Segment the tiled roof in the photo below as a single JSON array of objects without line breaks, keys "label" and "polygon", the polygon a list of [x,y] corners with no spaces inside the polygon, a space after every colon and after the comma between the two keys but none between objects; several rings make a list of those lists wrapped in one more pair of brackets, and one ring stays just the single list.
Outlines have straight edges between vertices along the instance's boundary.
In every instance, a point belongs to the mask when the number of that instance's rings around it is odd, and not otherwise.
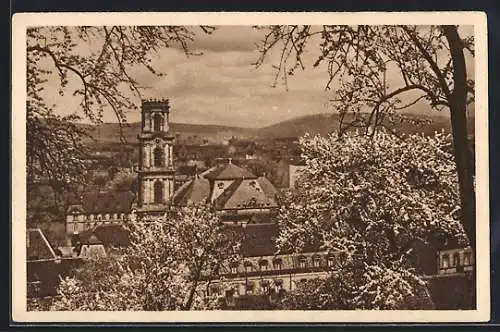
[{"label": "tiled roof", "polygon": [[274,197],[278,192],[277,190],[267,177],[259,177],[258,180],[260,186],[266,194],[267,195],[270,197]]},{"label": "tiled roof", "polygon": [[81,204],[86,213],[126,213],[130,212],[131,207],[135,197],[133,193],[129,191],[94,191],[92,192],[88,192],[83,195]]},{"label": "tiled roof", "polygon": [[266,256],[270,256],[275,254],[277,250],[275,241],[279,233],[278,225],[274,224],[248,224],[245,228],[238,226],[228,226],[227,232],[235,232],[238,237],[242,239],[241,248],[242,254],[247,257]]},{"label": "tiled roof", "polygon": [[236,165],[232,163],[224,163],[213,167],[202,173],[202,176],[210,180],[219,180],[252,179],[257,179],[257,176],[253,174],[247,170]]},{"label": "tiled roof", "polygon": [[55,253],[52,247],[40,229],[36,228],[37,229],[27,229],[27,244],[26,242],[27,249],[27,260],[31,261],[36,260],[55,259],[56,257]]},{"label": "tiled roof", "polygon": [[[275,190],[273,186],[264,180],[256,179],[240,179],[234,181],[214,202],[216,209],[233,209],[256,208],[273,208],[278,206],[275,197]],[[260,186],[262,182],[264,186]]]},{"label": "tiled roof", "polygon": [[409,310],[432,310],[436,309],[435,305],[432,299],[426,286],[417,286],[413,295],[405,297],[403,307],[402,309]]},{"label": "tiled roof", "polygon": [[175,193],[173,197],[173,204],[180,206],[184,206],[191,202],[192,203],[200,203],[205,201],[208,199],[210,192],[210,185],[208,180],[200,177],[195,177],[195,178],[187,182],[180,187]]},{"label": "tiled roof", "polygon": [[85,231],[80,234],[80,240],[82,244],[86,244],[96,240],[100,243],[104,244],[106,246],[127,246],[130,241],[129,236],[129,232],[126,228],[121,225],[117,224],[105,224],[103,225],[97,225],[94,229]]}]

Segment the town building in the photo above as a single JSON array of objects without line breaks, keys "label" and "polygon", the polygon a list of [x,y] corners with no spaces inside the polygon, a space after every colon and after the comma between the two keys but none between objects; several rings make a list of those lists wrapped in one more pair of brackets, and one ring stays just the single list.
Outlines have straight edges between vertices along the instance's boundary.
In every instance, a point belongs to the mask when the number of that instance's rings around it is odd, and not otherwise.
[{"label": "town building", "polygon": [[[269,294],[271,289],[276,293],[293,290],[297,283],[302,280],[327,276],[330,270],[343,259],[338,253],[320,250],[318,245],[310,245],[299,253],[278,251],[276,243],[279,233],[275,218],[279,211],[278,191],[266,176],[258,176],[233,162],[231,158],[219,161],[216,165],[202,172],[196,171],[192,177],[176,182],[176,170],[173,157],[174,136],[169,131],[169,119],[170,105],[168,100],[144,100],[141,109],[142,121],[139,136],[138,194],[103,192],[85,194],[80,203],[69,205],[66,222],[68,234],[81,233],[92,239],[92,245],[97,248],[106,243],[98,234],[98,230],[117,228],[117,232],[125,232],[121,225],[125,223],[156,218],[172,209],[198,203],[207,203],[212,205],[216,213],[227,226],[226,231],[242,239],[241,250],[242,260],[234,262],[225,262],[219,274],[224,277],[225,289],[216,281],[204,292],[224,296],[230,300],[241,296]],[[473,264],[471,251],[466,249],[461,251],[440,251],[427,265],[439,266],[434,274],[447,276],[470,275]],[[289,186],[293,188],[303,165],[290,164]]]},{"label": "town building", "polygon": [[82,232],[96,227],[100,225],[121,224],[125,222],[129,217],[135,197],[133,193],[129,191],[103,191],[97,190],[83,193],[80,197],[76,197],[69,205],[67,209],[66,220],[66,232],[69,236],[75,232]]},{"label": "town building", "polygon": [[223,222],[236,225],[247,224],[261,224],[272,223],[272,217],[276,215],[278,206],[276,197],[277,191],[269,180],[264,176],[259,177],[247,170],[234,164],[230,158],[225,162],[217,165],[200,174],[197,174],[192,180],[187,182],[179,188],[173,196],[172,206],[184,206],[189,204],[208,203],[212,204]]}]

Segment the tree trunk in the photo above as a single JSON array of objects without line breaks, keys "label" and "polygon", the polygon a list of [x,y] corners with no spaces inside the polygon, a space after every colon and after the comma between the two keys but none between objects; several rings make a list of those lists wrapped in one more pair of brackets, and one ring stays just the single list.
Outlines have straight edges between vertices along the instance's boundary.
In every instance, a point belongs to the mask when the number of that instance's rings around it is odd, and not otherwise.
[{"label": "tree trunk", "polygon": [[203,262],[201,262],[197,267],[193,284],[192,288],[191,288],[189,296],[187,301],[185,305],[184,306],[184,310],[191,310],[191,309],[198,284],[199,280],[201,276],[201,272],[203,264]]},{"label": "tree trunk", "polygon": [[462,221],[464,230],[475,253],[476,235],[475,200],[475,193],[473,180],[474,172],[474,164],[468,142],[467,119],[467,106],[466,102],[467,94],[467,81],[465,61],[463,50],[463,43],[458,34],[456,26],[444,26],[443,31],[447,39],[450,49],[453,65],[453,74],[454,88],[451,94],[450,106],[452,130],[455,155],[455,160],[457,168],[462,212]]}]

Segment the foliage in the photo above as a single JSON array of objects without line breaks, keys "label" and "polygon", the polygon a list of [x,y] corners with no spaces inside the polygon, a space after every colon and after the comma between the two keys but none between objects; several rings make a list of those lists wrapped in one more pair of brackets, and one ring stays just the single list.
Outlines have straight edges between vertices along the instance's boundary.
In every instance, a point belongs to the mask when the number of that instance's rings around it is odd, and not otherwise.
[{"label": "foliage", "polygon": [[[363,127],[367,131],[376,126],[385,126],[384,118],[396,122],[396,111],[407,108],[421,101],[426,101],[430,107],[440,110],[450,106],[450,95],[453,88],[453,63],[444,29],[440,26],[392,26],[388,25],[372,26],[361,25],[357,26],[342,25],[314,27],[310,26],[275,26],[271,27],[261,45],[261,56],[257,64],[262,64],[268,52],[282,40],[284,45],[280,51],[281,56],[277,68],[276,79],[280,76],[293,75],[298,68],[305,68],[303,58],[308,45],[315,36],[320,40],[319,46],[320,54],[314,63],[314,67],[326,65],[329,78],[326,84],[327,91],[335,86],[335,98],[331,100],[333,108],[338,110],[342,116],[351,111],[355,116],[351,123],[341,123],[341,131],[347,126]],[[391,89],[387,76],[393,74],[400,76],[400,88]],[[462,40],[464,47],[474,54],[474,40],[472,35]],[[469,103],[474,100],[474,80],[470,79],[467,83]],[[403,96],[408,92],[417,92],[409,95]]]},{"label": "foliage", "polygon": [[268,178],[274,185],[280,187],[285,187],[287,179],[286,174],[280,167],[278,163],[272,160],[266,159],[251,159],[246,162],[246,167],[254,174],[258,176],[264,176]]},{"label": "foliage", "polygon": [[280,56],[276,69],[276,80],[281,76],[285,80],[297,70],[305,68],[304,56],[312,40],[319,41],[319,55],[313,66],[326,68],[328,76],[326,90],[336,87],[331,103],[333,108],[340,113],[339,135],[352,127],[361,128],[365,134],[374,135],[378,128],[387,128],[395,134],[396,123],[406,120],[399,112],[422,103],[435,110],[449,110],[451,117],[455,160],[457,167],[460,194],[463,216],[462,222],[473,248],[475,244],[475,193],[473,185],[474,168],[468,142],[467,119],[467,104],[473,103],[475,93],[473,77],[468,79],[464,51],[474,57],[474,36],[461,37],[456,26],[439,26],[341,25],[316,27],[295,25],[263,27],[267,32],[260,46],[261,55],[255,65],[261,66],[269,52],[277,48]]},{"label": "foliage", "polygon": [[318,245],[337,254],[341,263],[338,271],[343,279],[345,268],[357,268],[362,280],[347,295],[351,306],[357,308],[388,308],[397,305],[403,295],[413,292],[413,285],[424,283],[413,263],[412,255],[418,241],[427,243],[434,233],[441,232],[452,238],[457,238],[463,246],[468,242],[457,216],[459,205],[457,179],[452,155],[448,152],[451,139],[449,135],[436,133],[432,138],[414,134],[402,140],[384,131],[378,131],[373,138],[351,132],[339,139],[335,133],[326,138],[305,136],[301,141],[306,166],[300,175],[295,189],[282,197],[284,203],[279,214],[280,235],[277,241],[279,248],[299,251],[309,245]]},{"label": "foliage", "polygon": [[[56,190],[64,190],[67,183],[80,181],[88,166],[85,160],[88,153],[82,141],[87,135],[86,130],[74,123],[83,119],[76,115],[59,116],[54,113],[54,107],[48,104],[45,95],[50,94],[71,95],[81,98],[80,109],[85,118],[97,123],[106,109],[112,110],[121,126],[125,121],[126,111],[136,109],[136,99],[142,95],[137,82],[129,73],[132,68],[142,67],[159,76],[163,75],[152,67],[152,57],[160,48],[178,46],[188,54],[188,43],[196,36],[191,28],[179,26],[81,26],[77,27],[55,26],[32,27],[27,30],[27,151],[28,181],[36,182],[47,177]],[[207,34],[214,30],[209,27],[201,27]]]},{"label": "foliage", "polygon": [[204,296],[203,290],[210,285],[204,280],[213,279],[218,280],[218,269],[223,261],[232,258],[235,241],[226,236],[222,224],[216,215],[206,206],[199,205],[173,211],[170,216],[146,223],[137,222],[130,225],[132,241],[121,255],[113,255],[97,260],[91,260],[78,271],[76,278],[67,278],[62,281],[59,291],[61,297],[52,306],[52,310],[148,310],[152,311],[175,310],[209,309],[219,305],[216,298]]},{"label": "foliage", "polygon": [[108,189],[112,191],[127,191],[129,190],[135,193],[137,192],[137,174],[132,171],[128,170],[122,170],[117,172],[111,180],[107,184]]}]

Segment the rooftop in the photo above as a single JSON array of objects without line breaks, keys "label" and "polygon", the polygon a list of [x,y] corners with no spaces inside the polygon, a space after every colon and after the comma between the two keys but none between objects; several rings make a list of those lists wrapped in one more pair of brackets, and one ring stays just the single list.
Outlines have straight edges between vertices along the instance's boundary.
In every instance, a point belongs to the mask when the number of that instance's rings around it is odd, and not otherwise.
[{"label": "rooftop", "polygon": [[96,214],[101,213],[129,213],[136,195],[129,191],[91,191],[83,194],[79,201],[73,202],[68,209],[68,213],[75,211],[88,213],[92,213]]},{"label": "rooftop", "polygon": [[200,174],[205,178],[209,180],[225,180],[248,179],[257,179],[257,176],[243,168],[233,164],[230,159],[229,162],[222,164],[217,165]]},{"label": "rooftop", "polygon": [[278,206],[275,198],[276,190],[267,179],[259,178],[257,179],[242,179],[236,180],[224,190],[224,191],[214,202],[216,210],[229,209],[258,208],[274,208]]},{"label": "rooftop", "polygon": [[189,203],[199,203],[203,202],[207,200],[210,194],[210,185],[208,180],[197,176],[194,179],[183,184],[175,193],[172,199],[174,204],[180,206],[185,206]]}]

